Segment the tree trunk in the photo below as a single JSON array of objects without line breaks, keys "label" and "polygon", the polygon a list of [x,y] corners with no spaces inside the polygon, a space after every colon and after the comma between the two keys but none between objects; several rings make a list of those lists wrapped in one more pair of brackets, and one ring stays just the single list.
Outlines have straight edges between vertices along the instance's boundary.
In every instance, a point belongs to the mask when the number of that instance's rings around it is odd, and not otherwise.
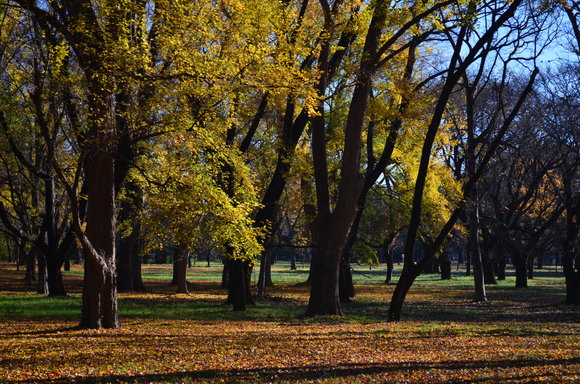
[{"label": "tree trunk", "polygon": [[340,258],[332,258],[314,255],[311,266],[311,285],[310,296],[308,306],[306,313],[307,316],[324,315],[343,315],[339,298],[338,280],[340,263]]},{"label": "tree trunk", "polygon": [[448,252],[444,250],[441,254],[440,260],[440,264],[441,280],[451,280],[451,262],[449,258]]},{"label": "tree trunk", "polygon": [[257,294],[259,298],[264,298],[266,290],[267,284],[267,271],[271,265],[271,258],[272,248],[268,248],[264,250],[261,260],[260,266],[258,282],[257,287]]},{"label": "tree trunk", "polygon": [[176,284],[177,286],[177,293],[188,293],[187,281],[186,278],[188,262],[188,256],[187,247],[186,247],[180,245],[175,248],[174,260]]},{"label": "tree trunk", "polygon": [[33,281],[36,280],[36,252],[31,251],[27,253],[25,247],[24,241],[20,241],[17,243],[18,249],[17,248],[18,257],[24,259],[26,263],[25,280],[27,285],[32,285]]},{"label": "tree trunk", "polygon": [[49,296],[67,296],[63,283],[63,279],[61,269],[61,265],[52,258],[47,260],[47,276],[48,292]]},{"label": "tree trunk", "polygon": [[142,209],[142,191],[135,183],[128,181],[125,186],[129,199],[122,201],[120,209],[120,222],[129,221],[131,226],[131,233],[126,237],[119,239],[117,278],[119,291],[144,291],[145,287],[142,279],[141,268],[142,262],[140,252],[140,237],[141,227],[138,214]]},{"label": "tree trunk", "polygon": [[222,275],[221,284],[221,288],[225,289],[229,289],[230,273],[230,266],[228,262],[228,260],[224,260],[223,263]]},{"label": "tree trunk", "polygon": [[228,269],[229,282],[228,285],[228,303],[233,304],[233,311],[245,311],[247,306],[246,285],[246,275],[244,269],[244,262],[241,260],[229,260],[225,262]]},{"label": "tree trunk", "polygon": [[385,284],[391,284],[392,282],[392,275],[394,267],[393,262],[393,252],[390,246],[386,245],[384,248],[384,252],[386,261],[387,270],[386,275]]},{"label": "tree trunk", "polygon": [[577,251],[577,247],[579,227],[578,222],[580,219],[580,195],[574,196],[571,184],[571,178],[565,177],[565,204],[566,226],[566,237],[565,237],[562,262],[566,286],[566,294],[565,303],[569,305],[580,305],[580,252]]},{"label": "tree trunk", "polygon": [[351,252],[349,251],[347,252],[343,252],[343,256],[340,263],[339,282],[339,299],[341,303],[346,303],[351,302],[355,295],[355,291],[353,282],[351,266],[350,267]]},{"label": "tree trunk", "polygon": [[37,292],[38,294],[49,295],[48,276],[46,258],[42,252],[39,252],[35,245],[31,247],[30,253],[34,252],[38,256],[36,256],[38,263],[38,269]]},{"label": "tree trunk", "polygon": [[500,247],[496,253],[497,263],[497,280],[500,281],[504,281],[506,277],[506,271],[505,273],[507,263],[506,258],[505,250]]},{"label": "tree trunk", "polygon": [[471,276],[471,255],[468,248],[468,250],[465,265],[466,269],[465,274],[465,276]]},{"label": "tree trunk", "polygon": [[516,279],[515,288],[528,288],[527,273],[527,257],[518,250],[513,250],[513,263],[515,270]]},{"label": "tree trunk", "polygon": [[533,252],[530,256],[527,263],[527,276],[528,280],[533,280],[534,276],[534,257],[536,252]]},{"label": "tree trunk", "polygon": [[492,261],[489,255],[489,253],[487,249],[486,250],[482,249],[482,264],[484,276],[484,284],[497,284],[496,280]]},{"label": "tree trunk", "polygon": [[116,215],[114,185],[114,162],[113,157],[101,148],[92,148],[87,155],[86,180],[88,187],[87,225],[86,233],[88,242],[85,246],[86,255],[81,326],[96,329],[103,328],[120,328],[117,306],[116,265],[115,252],[115,219]]},{"label": "tree trunk", "polygon": [[420,273],[420,269],[413,265],[405,265],[392,296],[388,311],[387,318],[388,321],[400,321],[403,305],[407,294],[409,290],[416,278]]}]

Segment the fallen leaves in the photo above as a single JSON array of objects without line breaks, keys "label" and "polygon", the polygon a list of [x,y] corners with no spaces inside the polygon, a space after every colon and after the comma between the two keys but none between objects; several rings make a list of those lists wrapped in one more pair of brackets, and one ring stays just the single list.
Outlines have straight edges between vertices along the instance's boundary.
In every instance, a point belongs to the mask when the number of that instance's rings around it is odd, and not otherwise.
[{"label": "fallen leaves", "polygon": [[[329,324],[277,323],[242,321],[184,321],[126,320],[121,330],[78,330],[73,322],[65,321],[22,320],[17,322],[5,322],[0,325],[0,351],[2,358],[0,365],[0,381],[7,382],[52,380],[68,381],[76,379],[119,382],[182,381],[187,378],[197,382],[227,380],[271,381],[274,374],[279,381],[314,380],[334,382],[370,381],[411,382],[485,381],[576,382],[580,379],[579,325],[568,325],[568,331],[561,333],[561,324],[543,323],[541,334],[529,336],[494,335],[495,330],[514,327],[512,323],[486,324],[435,323],[431,325],[432,332],[421,331],[422,323]],[[460,329],[466,325],[471,331],[469,335],[461,335]],[[538,324],[516,324],[531,327]]]},{"label": "fallen leaves", "polygon": [[[221,306],[226,294],[215,284],[196,282],[190,295],[175,295],[167,284],[148,281],[149,293],[120,293],[125,312],[131,311],[131,317],[122,318],[123,327],[118,330],[85,330],[77,327],[77,320],[66,318],[30,318],[14,314],[0,313],[0,383],[36,382],[55,383],[64,382],[123,383],[174,382],[216,383],[223,382],[313,382],[336,383],[366,382],[370,383],[529,382],[571,383],[580,382],[580,324],[572,319],[578,311],[558,308],[548,301],[532,297],[492,301],[483,307],[471,303],[465,298],[471,291],[458,287],[440,290],[417,286],[408,297],[412,321],[385,323],[373,311],[384,305],[385,285],[358,285],[359,296],[350,311],[370,311],[374,313],[361,321],[333,318],[302,320],[286,314],[268,321],[257,321],[240,314]],[[261,306],[305,305],[308,288],[279,284],[270,292],[275,297]],[[165,311],[157,318],[142,318],[137,315],[146,309]],[[168,313],[173,308],[196,307],[197,309],[183,313]],[[4,295],[28,299],[17,290]],[[16,274],[0,278],[15,282]],[[439,313],[436,321],[432,321],[435,311]]]}]

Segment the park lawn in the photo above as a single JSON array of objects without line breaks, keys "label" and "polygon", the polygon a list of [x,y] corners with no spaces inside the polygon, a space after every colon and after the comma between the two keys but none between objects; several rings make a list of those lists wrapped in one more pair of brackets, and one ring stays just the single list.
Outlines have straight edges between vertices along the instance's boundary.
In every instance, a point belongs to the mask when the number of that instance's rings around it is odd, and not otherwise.
[{"label": "park lawn", "polygon": [[245,312],[234,312],[224,304],[225,292],[219,288],[219,267],[195,267],[190,272],[190,295],[174,294],[165,276],[171,273],[168,267],[145,267],[145,276],[156,275],[157,279],[147,278],[148,293],[119,293],[122,328],[118,330],[85,330],[77,327],[80,308],[81,281],[78,266],[64,276],[69,297],[49,298],[30,293],[13,266],[0,263],[0,383],[43,382],[145,383],[152,382],[319,382],[332,383],[377,382],[441,383],[456,382],[580,382],[580,309],[562,306],[562,279],[551,272],[539,273],[527,290],[515,290],[511,279],[489,288],[490,303],[478,304],[471,302],[471,280],[457,273],[451,282],[441,282],[435,276],[423,275],[409,294],[402,323],[384,322],[387,302],[394,287],[382,285],[383,269],[356,268],[357,299],[344,307],[346,317],[302,318],[309,291],[306,286],[295,284],[305,275],[303,270],[292,276],[282,264],[274,269],[274,281],[283,281],[270,290],[267,297]]}]

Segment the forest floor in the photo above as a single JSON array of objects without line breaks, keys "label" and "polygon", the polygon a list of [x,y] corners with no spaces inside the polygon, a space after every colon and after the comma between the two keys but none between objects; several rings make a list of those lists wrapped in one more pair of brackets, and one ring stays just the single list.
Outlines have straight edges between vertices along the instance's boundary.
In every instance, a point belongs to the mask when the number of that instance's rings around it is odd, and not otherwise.
[{"label": "forest floor", "polygon": [[275,283],[266,297],[244,312],[234,312],[224,304],[226,294],[219,286],[220,267],[194,267],[189,270],[190,294],[174,294],[175,288],[169,285],[170,266],[144,266],[146,293],[119,293],[119,306],[122,328],[117,330],[86,330],[78,327],[83,272],[78,265],[64,275],[68,297],[53,298],[35,294],[23,281],[23,273],[10,264],[0,264],[0,383],[67,383],[71,382],[116,383],[182,382],[187,383],[305,383],[309,382],[338,383],[467,383],[580,382],[580,308],[563,305],[563,278],[554,270],[541,270],[526,289],[513,289],[513,278],[488,287],[489,303],[472,303],[472,279],[457,271],[451,281],[440,281],[436,275],[422,275],[409,294],[401,323],[385,322],[387,304],[395,286],[382,284],[383,269],[354,268],[357,296],[353,303],[344,304],[345,317],[324,317],[309,319],[302,317],[308,297],[308,287],[298,283],[306,276],[306,268],[290,272],[286,265],[275,265],[273,278]]}]

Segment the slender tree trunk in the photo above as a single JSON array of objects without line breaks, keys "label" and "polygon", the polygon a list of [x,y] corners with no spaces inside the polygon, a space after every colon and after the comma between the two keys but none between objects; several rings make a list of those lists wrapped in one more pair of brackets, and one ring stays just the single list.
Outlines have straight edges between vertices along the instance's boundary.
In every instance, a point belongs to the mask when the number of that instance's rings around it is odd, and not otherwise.
[{"label": "slender tree trunk", "polygon": [[18,257],[24,259],[26,264],[25,279],[27,285],[32,285],[33,281],[36,280],[36,252],[26,252],[25,246],[25,242],[21,240],[17,243],[18,249],[17,248]]},{"label": "slender tree trunk", "polygon": [[[144,291],[145,287],[142,279],[141,268],[142,263],[140,251],[141,224],[137,214],[142,210],[143,202],[143,192],[135,183],[128,180],[125,184],[125,188],[127,192],[128,199],[121,201],[120,211],[119,215],[122,222],[129,222],[131,227],[131,233],[126,237],[119,239],[117,277],[119,291]],[[121,171],[116,171],[116,177],[120,178]],[[130,157],[130,152],[127,151],[126,157]],[[121,182],[117,180],[116,184]],[[116,186],[116,189],[121,187]]]},{"label": "slender tree trunk", "polygon": [[515,288],[528,288],[527,273],[527,257],[518,249],[513,249],[513,263],[515,270],[516,279]]},{"label": "slender tree trunk", "polygon": [[451,280],[451,261],[449,260],[449,256],[448,252],[445,250],[441,253],[440,260],[440,267],[441,279],[444,280]]},{"label": "slender tree trunk", "polygon": [[[55,199],[54,180],[50,170],[46,170],[48,176],[45,180],[45,219],[46,235],[47,241],[44,255],[46,264],[48,290],[49,296],[65,296],[66,294],[63,283],[61,269],[64,262],[64,250],[60,255],[58,249],[56,229],[56,216],[54,204]],[[65,245],[70,247],[70,242]]]},{"label": "slender tree trunk", "polygon": [[271,258],[272,248],[266,248],[263,253],[260,264],[259,276],[258,280],[257,289],[257,294],[259,298],[264,298],[266,290],[267,284],[267,271],[269,266],[271,266]]},{"label": "slender tree trunk", "polygon": [[37,291],[38,294],[49,295],[48,276],[46,258],[44,254],[37,249],[36,246],[32,246],[30,252],[35,252],[38,263],[38,268]]},{"label": "slender tree trunk", "polygon": [[346,303],[351,302],[355,295],[352,273],[350,262],[351,256],[351,252],[343,252],[343,256],[340,263],[339,282],[339,298],[341,303]]},{"label": "slender tree trunk", "polygon": [[393,252],[390,246],[385,244],[384,248],[384,252],[386,261],[387,270],[386,275],[385,284],[391,284],[392,282],[392,275],[394,267],[393,262]]},{"label": "slender tree trunk", "polygon": [[529,258],[528,257],[527,268],[527,276],[528,280],[533,280],[534,276],[534,257],[536,253],[537,252],[532,251],[532,252]]},{"label": "slender tree trunk", "polygon": [[188,262],[188,256],[187,247],[180,245],[175,247],[175,252],[174,257],[175,273],[177,289],[177,293],[188,293],[187,281],[186,278]]},{"label": "slender tree trunk", "polygon": [[224,260],[223,263],[222,275],[221,284],[221,288],[225,289],[229,289],[230,273],[230,266],[228,262],[228,260]]},{"label": "slender tree trunk", "polygon": [[489,255],[489,253],[487,249],[482,249],[482,264],[484,276],[484,284],[497,284],[496,280],[492,261]]},{"label": "slender tree trunk", "polygon": [[496,248],[495,254],[497,266],[497,281],[505,281],[506,275],[506,271],[505,273],[507,262],[506,253],[506,249],[501,245],[503,240],[499,239],[498,241],[499,243]]}]

